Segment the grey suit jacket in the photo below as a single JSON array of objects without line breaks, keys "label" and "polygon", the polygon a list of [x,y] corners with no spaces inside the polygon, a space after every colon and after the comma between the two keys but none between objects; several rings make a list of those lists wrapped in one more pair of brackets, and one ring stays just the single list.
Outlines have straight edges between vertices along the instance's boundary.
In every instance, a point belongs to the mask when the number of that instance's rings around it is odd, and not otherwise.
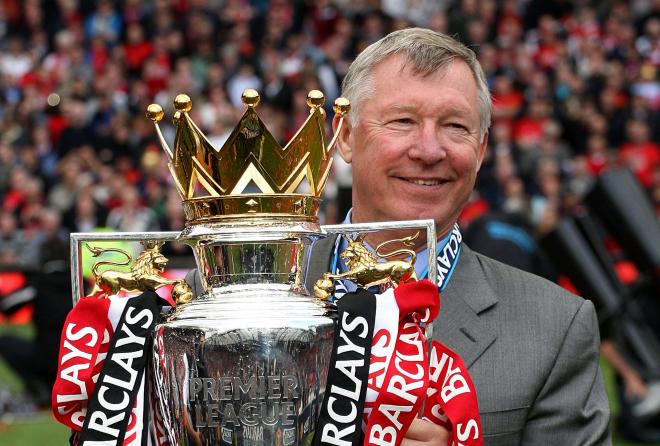
[{"label": "grey suit jacket", "polygon": [[[594,308],[591,302],[575,296],[546,280],[508,266],[476,253],[463,244],[458,262],[448,285],[441,297],[441,312],[434,324],[434,337],[459,354],[468,368],[477,392],[485,446],[535,445],[582,446],[611,444],[609,432],[609,406],[598,364],[599,352],[599,332]],[[334,238],[316,242],[308,268],[307,287],[311,291],[314,281],[329,269],[330,254],[334,246]]]}]

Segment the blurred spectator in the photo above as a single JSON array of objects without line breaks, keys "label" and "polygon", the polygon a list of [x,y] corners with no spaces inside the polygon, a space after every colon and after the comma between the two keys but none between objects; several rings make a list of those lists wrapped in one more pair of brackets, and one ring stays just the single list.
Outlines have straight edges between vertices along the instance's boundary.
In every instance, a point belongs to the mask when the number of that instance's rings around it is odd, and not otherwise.
[{"label": "blurred spectator", "polygon": [[33,61],[29,54],[25,51],[23,41],[18,38],[11,38],[7,44],[6,52],[4,52],[0,58],[0,74],[2,74],[5,79],[13,83],[21,79],[21,77],[30,71],[33,65]]},{"label": "blurred spectator", "polygon": [[538,189],[532,196],[531,201],[531,220],[538,231],[543,232],[553,227],[558,222],[562,199],[562,183],[560,177],[559,167],[556,161],[551,159],[546,159],[539,162],[536,171],[536,185]]},{"label": "blurred spectator", "polygon": [[478,218],[468,225],[464,233],[465,242],[473,249],[483,254],[507,264],[523,270],[556,281],[556,275],[548,260],[544,257],[534,238],[531,228],[523,213],[509,213],[504,214],[488,213]]},{"label": "blurred spectator", "polygon": [[73,158],[67,158],[60,163],[59,168],[59,179],[61,180],[52,187],[48,196],[48,201],[51,206],[57,209],[61,212],[66,212],[72,207],[78,192],[82,188],[81,179],[81,169],[80,162]]},{"label": "blurred spectator", "polygon": [[640,182],[646,187],[650,187],[653,183],[653,178],[654,172],[660,168],[660,145],[656,142],[650,140],[650,129],[645,121],[637,119],[632,119],[627,124],[627,142],[622,145],[619,151],[618,158],[619,163],[628,167],[635,172]]},{"label": "blurred spectator", "polygon": [[118,231],[135,232],[155,231],[160,229],[155,212],[151,209],[142,205],[138,190],[130,185],[123,188],[121,195],[121,204],[110,212],[108,216],[106,225]]},{"label": "blurred spectator", "polygon": [[22,263],[19,256],[27,244],[23,236],[22,231],[18,230],[16,219],[10,212],[2,211],[0,214],[0,264],[9,265]]},{"label": "blurred spectator", "polygon": [[492,93],[493,97],[493,119],[497,121],[503,120],[509,121],[518,116],[524,103],[524,98],[522,93],[513,86],[513,80],[509,75],[501,74],[495,77],[493,89]]},{"label": "blurred spectator", "polygon": [[249,64],[246,63],[241,65],[236,74],[229,79],[227,84],[228,94],[230,100],[234,106],[238,107],[242,105],[241,98],[242,92],[247,88],[253,88],[261,91],[262,81],[255,75],[253,67]]},{"label": "blurred spectator", "polygon": [[127,27],[126,38],[127,42],[123,49],[129,75],[132,77],[138,77],[146,60],[150,57],[153,51],[153,47],[152,43],[146,40],[142,26],[138,23],[133,22]]},{"label": "blurred spectator", "polygon": [[604,135],[598,134],[591,134],[587,141],[587,149],[586,162],[589,173],[593,175],[597,175],[611,166],[611,156],[608,149],[607,140]]},{"label": "blurred spectator", "polygon": [[91,232],[98,228],[104,227],[107,217],[107,212],[104,207],[100,206],[96,201],[90,192],[80,193],[75,204],[64,216],[64,225],[69,232]]},{"label": "blurred spectator", "polygon": [[119,14],[115,11],[113,2],[109,0],[98,0],[96,10],[85,20],[85,36],[89,41],[97,37],[101,38],[106,44],[113,44],[118,41],[122,27],[122,20]]}]

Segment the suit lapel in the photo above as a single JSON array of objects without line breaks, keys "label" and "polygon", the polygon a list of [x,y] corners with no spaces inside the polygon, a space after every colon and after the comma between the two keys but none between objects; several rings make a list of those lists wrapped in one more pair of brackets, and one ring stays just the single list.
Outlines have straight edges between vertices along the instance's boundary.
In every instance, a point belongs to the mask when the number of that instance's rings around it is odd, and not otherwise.
[{"label": "suit lapel", "polygon": [[480,314],[494,307],[498,300],[494,292],[486,280],[476,255],[463,243],[458,263],[447,287],[441,296],[441,309],[440,314],[433,327],[433,338],[440,341],[460,355],[468,369],[496,339],[495,331],[481,318]]}]

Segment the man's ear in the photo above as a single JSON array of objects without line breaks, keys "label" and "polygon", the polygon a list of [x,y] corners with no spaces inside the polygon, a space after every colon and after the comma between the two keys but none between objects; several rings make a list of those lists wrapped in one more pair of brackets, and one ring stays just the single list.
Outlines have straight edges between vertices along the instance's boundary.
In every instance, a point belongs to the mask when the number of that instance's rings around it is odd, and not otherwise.
[{"label": "man's ear", "polygon": [[489,132],[487,131],[486,131],[483,138],[479,148],[478,149],[478,156],[477,171],[478,173],[480,169],[485,155],[488,143]]},{"label": "man's ear", "polygon": [[[351,139],[352,129],[349,118],[346,115],[339,134],[337,137],[336,145],[340,155],[346,163],[350,164],[352,161],[352,148]],[[333,132],[336,133],[341,118],[337,115],[335,115],[332,122]]]}]

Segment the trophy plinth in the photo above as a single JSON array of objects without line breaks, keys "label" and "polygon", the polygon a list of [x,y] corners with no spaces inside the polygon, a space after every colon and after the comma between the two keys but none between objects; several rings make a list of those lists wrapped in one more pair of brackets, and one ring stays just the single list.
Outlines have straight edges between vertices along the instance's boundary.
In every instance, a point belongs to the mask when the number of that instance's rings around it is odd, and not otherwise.
[{"label": "trophy plinth", "polygon": [[311,243],[321,232],[294,232],[291,228],[281,227],[279,233],[272,226],[268,232],[245,232],[238,235],[227,230],[189,240],[193,245],[205,292],[189,303],[181,305],[162,323],[157,326],[154,345],[153,386],[158,396],[164,429],[173,445],[302,445],[311,442],[316,417],[322,401],[332,348],[335,311],[334,305],[306,295],[303,281]]}]

